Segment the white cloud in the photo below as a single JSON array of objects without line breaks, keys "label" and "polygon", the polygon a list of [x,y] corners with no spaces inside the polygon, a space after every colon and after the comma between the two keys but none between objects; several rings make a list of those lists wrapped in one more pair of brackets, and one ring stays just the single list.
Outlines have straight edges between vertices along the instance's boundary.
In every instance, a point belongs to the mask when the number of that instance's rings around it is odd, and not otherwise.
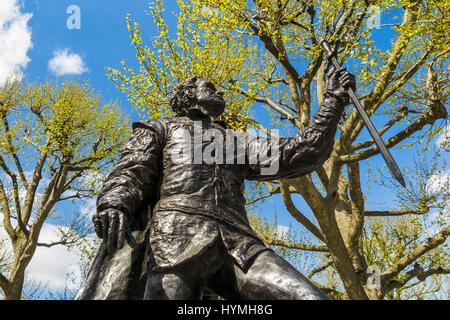
[{"label": "white cloud", "polygon": [[58,76],[73,74],[74,75],[79,75],[83,73],[88,71],[88,70],[80,55],[71,52],[67,48],[63,50],[55,50],[53,54],[54,54],[53,58],[49,61],[48,65],[50,71],[54,73]]},{"label": "white cloud", "polygon": [[440,174],[435,174],[429,177],[428,181],[427,182],[426,188],[429,193],[441,193],[446,191],[450,182],[450,170],[447,171]]},{"label": "white cloud", "polygon": [[[49,248],[41,246],[37,247],[34,255],[29,265],[26,270],[27,280],[47,287],[50,291],[63,289],[66,287],[71,290],[75,290],[79,288],[82,280],[81,276],[80,263],[81,254],[76,246],[70,250],[66,247],[61,245],[57,245]],[[40,233],[38,242],[43,243],[51,243],[60,240],[58,230],[58,226],[48,223],[44,223]],[[96,210],[96,198],[88,198],[83,201],[79,208],[80,213],[90,219]],[[4,243],[7,247],[0,248],[12,254],[12,247],[7,234],[2,225],[3,215],[0,211],[0,240],[7,239]],[[19,196],[22,203],[25,196],[25,189],[19,188]],[[95,233],[87,235],[87,241],[92,242],[96,239]],[[49,182],[47,177],[43,184],[39,184],[39,189],[44,188]],[[12,192],[9,183],[6,183],[7,192]],[[15,228],[17,224],[16,220],[12,219],[11,223]],[[24,172],[28,179],[32,172]],[[38,193],[36,203],[42,195]],[[2,173],[0,173],[0,178],[4,178]],[[68,230],[67,226],[63,228]],[[67,196],[68,192],[63,195]],[[92,174],[89,176],[96,176]]]},{"label": "white cloud", "polygon": [[4,85],[6,81],[9,77],[22,77],[22,69],[25,68],[30,60],[26,53],[32,48],[31,34],[32,34],[30,27],[27,25],[29,20],[33,15],[29,13],[22,13],[17,0],[1,0],[0,3],[0,86]]},{"label": "white cloud", "polygon": [[83,203],[80,207],[80,213],[85,216],[91,219],[92,217],[96,212],[96,198],[89,198],[84,201],[84,205]]},{"label": "white cloud", "polygon": [[443,130],[442,134],[436,139],[436,144],[438,148],[443,147],[450,142],[450,122]]},{"label": "white cloud", "polygon": [[430,177],[427,182],[426,189],[428,193],[436,196],[436,200],[438,205],[441,209],[435,209],[428,214],[425,218],[426,226],[428,234],[427,236],[432,236],[440,231],[443,225],[447,225],[450,218],[450,202],[445,196],[449,189],[450,183],[450,170],[448,170],[439,174],[435,174]]},{"label": "white cloud", "polygon": [[[48,248],[39,246],[36,248],[36,252],[27,269],[29,279],[46,284],[51,288],[56,289],[63,289],[66,284],[65,282],[68,271],[71,271],[74,265],[78,265],[80,261],[79,255],[75,249],[70,251],[64,246],[59,245]],[[57,230],[57,226],[49,224],[44,224],[39,237],[39,242],[44,243],[51,243],[59,240]]]},{"label": "white cloud", "polygon": [[[26,270],[27,274],[27,279],[45,286],[51,290],[58,290],[66,288],[66,281],[68,273],[72,273],[74,277],[67,283],[68,289],[74,289],[80,286],[81,282],[80,261],[80,253],[76,247],[69,251],[65,246],[58,245],[49,248],[38,246],[32,259]],[[42,228],[39,238],[39,243],[50,243],[59,240],[57,230],[57,226],[51,224],[45,223]],[[7,239],[5,248],[8,252],[12,252],[12,248],[7,234],[0,224],[0,239]],[[0,218],[4,218],[0,212]]]},{"label": "white cloud", "polygon": [[276,228],[276,232],[277,236],[282,237],[286,235],[289,231],[290,227],[289,226],[281,225],[277,225]]}]

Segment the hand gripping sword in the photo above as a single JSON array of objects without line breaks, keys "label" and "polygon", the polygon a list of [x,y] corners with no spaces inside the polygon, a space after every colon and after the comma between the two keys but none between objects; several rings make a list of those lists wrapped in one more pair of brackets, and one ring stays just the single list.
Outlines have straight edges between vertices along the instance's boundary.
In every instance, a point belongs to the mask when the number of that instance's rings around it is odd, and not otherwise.
[{"label": "hand gripping sword", "polygon": [[[356,108],[360,114],[364,123],[375,142],[375,143],[383,157],[389,168],[392,174],[399,183],[405,188],[405,183],[402,174],[395,161],[382,140],[360,102],[359,101],[352,87],[348,87],[348,94]],[[320,42],[326,53],[328,58],[336,69],[337,70],[341,68],[327,41],[323,38]]]}]

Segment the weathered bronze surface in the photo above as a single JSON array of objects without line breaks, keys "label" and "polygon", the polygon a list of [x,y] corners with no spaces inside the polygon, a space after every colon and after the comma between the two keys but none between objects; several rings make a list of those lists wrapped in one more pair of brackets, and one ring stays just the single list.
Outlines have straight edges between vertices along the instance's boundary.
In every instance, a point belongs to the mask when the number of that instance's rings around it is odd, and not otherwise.
[{"label": "weathered bronze surface", "polygon": [[[327,91],[322,104],[307,128],[291,138],[283,138],[277,141],[277,149],[272,150],[275,139],[260,139],[244,134],[244,148],[235,150],[217,142],[217,137],[224,137],[230,132],[226,124],[215,119],[225,110],[225,102],[212,83],[199,77],[191,77],[177,85],[170,103],[177,116],[172,118],[144,120],[133,124],[133,134],[99,194],[97,201],[97,213],[93,218],[96,233],[103,240],[84,285],[78,293],[76,299],[199,299],[206,288],[227,299],[327,299],[329,298],[287,262],[265,246],[250,227],[245,207],[244,180],[270,181],[298,177],[312,172],[322,165],[331,153],[338,122],[348,99],[346,88],[355,86],[354,75],[339,69],[329,80]],[[183,158],[174,158],[181,147],[193,151]],[[137,240],[134,246],[125,245],[128,232]],[[256,162],[251,160],[255,153],[270,155]],[[206,153],[214,160],[204,158],[199,162],[195,157]],[[215,133],[216,139],[203,139],[210,133]],[[263,170],[276,162],[275,170]],[[221,152],[227,157],[227,161],[217,157]],[[202,137],[199,144],[196,135]],[[211,152],[206,152],[214,144]]]}]

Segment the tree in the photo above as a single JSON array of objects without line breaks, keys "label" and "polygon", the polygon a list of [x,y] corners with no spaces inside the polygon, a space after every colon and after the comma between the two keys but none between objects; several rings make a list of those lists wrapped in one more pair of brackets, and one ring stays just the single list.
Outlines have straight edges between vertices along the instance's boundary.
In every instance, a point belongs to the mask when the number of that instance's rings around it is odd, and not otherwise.
[{"label": "tree", "polygon": [[[322,101],[329,75],[333,72],[319,44],[319,38],[326,38],[337,50],[338,60],[356,70],[359,97],[366,111],[376,122],[388,148],[419,148],[426,151],[430,142],[443,128],[442,120],[447,118],[446,104],[449,92],[449,25],[447,3],[436,0],[405,0],[391,1],[369,0],[332,1],[328,0],[258,0],[219,1],[203,0],[178,1],[179,7],[177,29],[172,31],[165,22],[163,2],[159,0],[149,5],[159,32],[147,45],[143,43],[140,25],[127,16],[131,40],[136,50],[137,68],[122,60],[123,70],[108,68],[108,75],[143,116],[157,117],[170,114],[168,98],[175,83],[193,74],[209,78],[224,91],[228,106],[224,117],[235,128],[257,127],[271,135],[270,128],[282,129],[285,134],[305,128],[312,113]],[[425,214],[429,212],[430,198],[422,197],[418,205],[410,202],[406,208],[387,210],[368,210],[367,203],[370,199],[365,175],[378,180],[377,173],[364,169],[363,162],[376,156],[379,152],[371,139],[363,131],[364,125],[357,111],[350,105],[346,110],[331,157],[315,173],[301,178],[255,185],[257,191],[267,190],[262,198],[281,193],[284,204],[293,217],[317,240],[313,246],[296,245],[301,250],[327,251],[330,260],[323,267],[331,266],[339,277],[343,290],[324,289],[337,298],[364,299],[382,299],[399,283],[396,279],[428,252],[443,244],[449,235],[450,227],[444,224],[434,235],[406,251],[392,261],[389,268],[379,275],[380,286],[368,285],[372,279],[364,237],[365,224],[368,216],[386,217],[404,214]],[[369,26],[376,12],[392,18],[394,23],[378,27],[389,28],[390,41],[376,41],[376,30]],[[315,219],[308,219],[295,205],[291,194],[302,195]],[[426,275],[447,273],[445,268],[424,271]],[[404,194],[414,192],[416,185],[409,183]],[[255,116],[265,109],[271,120]],[[416,278],[420,273],[408,273]]]},{"label": "tree", "polygon": [[[395,212],[375,211],[367,211],[363,231],[362,244],[370,275],[367,285],[375,289],[381,288],[381,274],[396,264],[400,259],[416,249],[448,224],[450,197],[450,176],[446,170],[446,163],[437,152],[431,159],[420,156],[414,163],[414,170],[404,169],[408,184],[415,186],[406,192],[398,185],[390,186],[396,194],[396,201],[401,209]],[[344,290],[329,253],[324,246],[313,245],[303,230],[294,225],[282,226],[284,232],[280,233],[275,214],[275,222],[251,214],[250,220],[253,227],[263,240],[277,252],[335,299],[348,299],[348,295],[342,294]],[[447,242],[423,254],[414,263],[411,270],[397,275],[391,282],[385,297],[390,300],[415,299],[446,299],[447,292],[444,278],[450,271],[447,267],[450,262]],[[380,179],[377,184],[393,184],[390,177]],[[259,199],[258,193],[254,193],[249,202]],[[426,198],[426,211],[422,206]],[[413,204],[415,211],[411,211]]]},{"label": "tree", "polygon": [[29,84],[24,81],[10,81],[0,90],[0,170],[2,177],[0,184],[0,198],[3,227],[7,234],[12,247],[13,257],[9,263],[0,269],[0,288],[4,291],[4,299],[21,299],[26,269],[33,256],[37,246],[75,245],[90,231],[90,226],[80,214],[65,213],[58,216],[67,222],[59,226],[60,240],[53,243],[39,243],[39,236],[44,223],[50,218],[58,219],[57,206],[69,199],[74,200],[90,197],[96,192],[94,177],[100,176],[110,168],[122,145],[129,135],[129,122],[123,115],[116,103],[103,103],[101,96],[93,90],[87,82],[74,82]]}]

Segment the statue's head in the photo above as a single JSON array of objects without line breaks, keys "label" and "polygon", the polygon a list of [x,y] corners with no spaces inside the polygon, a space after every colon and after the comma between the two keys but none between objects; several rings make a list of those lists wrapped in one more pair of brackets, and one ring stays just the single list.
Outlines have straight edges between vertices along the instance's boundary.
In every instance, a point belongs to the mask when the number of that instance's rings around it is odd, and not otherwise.
[{"label": "statue's head", "polygon": [[172,109],[178,116],[195,115],[203,115],[212,118],[216,118],[225,110],[225,102],[223,99],[223,92],[219,92],[211,82],[197,76],[195,76],[182,81],[178,84],[173,91],[173,93],[170,102]]}]

